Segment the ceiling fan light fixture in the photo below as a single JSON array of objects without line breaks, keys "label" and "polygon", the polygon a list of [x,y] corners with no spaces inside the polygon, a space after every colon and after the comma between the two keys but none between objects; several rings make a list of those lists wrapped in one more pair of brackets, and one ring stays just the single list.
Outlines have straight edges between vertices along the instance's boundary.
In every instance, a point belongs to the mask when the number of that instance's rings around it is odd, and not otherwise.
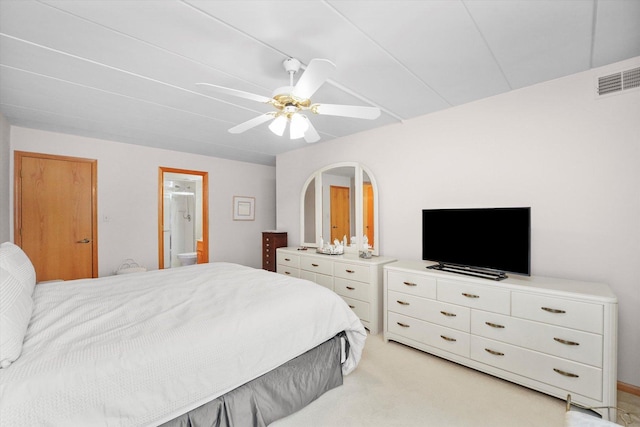
[{"label": "ceiling fan light fixture", "polygon": [[282,136],[286,127],[288,121],[286,116],[282,115],[278,115],[272,122],[268,127],[274,134],[278,136]]},{"label": "ceiling fan light fixture", "polygon": [[290,139],[298,139],[304,137],[305,134],[309,127],[309,123],[308,122],[303,115],[296,113],[291,115],[290,122],[291,122],[290,127]]}]

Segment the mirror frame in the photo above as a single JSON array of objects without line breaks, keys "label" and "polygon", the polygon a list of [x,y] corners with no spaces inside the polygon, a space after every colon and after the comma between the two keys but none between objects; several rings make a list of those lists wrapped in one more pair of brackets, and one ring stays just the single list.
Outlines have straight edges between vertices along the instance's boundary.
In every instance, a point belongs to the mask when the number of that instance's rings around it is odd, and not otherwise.
[{"label": "mirror frame", "polygon": [[164,269],[164,237],[163,233],[164,225],[164,173],[175,173],[202,176],[202,236],[203,246],[202,263],[209,263],[209,222],[208,201],[209,197],[208,180],[208,172],[199,171],[165,167],[160,166],[158,174],[158,263],[159,269]]},{"label": "mirror frame", "polygon": [[[319,247],[318,242],[322,232],[322,174],[335,168],[348,167],[353,167],[355,176],[355,219],[356,221],[355,230],[361,230],[356,236],[356,244],[355,251],[359,252],[364,250],[362,241],[363,229],[363,173],[366,173],[372,186],[374,197],[373,210],[374,208],[374,247],[371,251],[373,255],[379,255],[380,247],[379,218],[379,211],[378,207],[379,203],[378,188],[374,177],[369,168],[357,162],[341,162],[328,165],[317,170],[306,180],[302,188],[300,199],[300,237],[301,245],[307,247]],[[307,189],[312,181],[315,183],[315,241],[305,241],[305,197]],[[344,252],[354,252],[353,247],[347,247]]]}]

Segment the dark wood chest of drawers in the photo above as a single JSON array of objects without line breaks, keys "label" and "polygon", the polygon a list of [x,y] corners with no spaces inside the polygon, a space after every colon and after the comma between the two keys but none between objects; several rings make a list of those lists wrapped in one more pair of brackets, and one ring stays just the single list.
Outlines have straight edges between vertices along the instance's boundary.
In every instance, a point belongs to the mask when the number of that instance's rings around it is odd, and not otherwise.
[{"label": "dark wood chest of drawers", "polygon": [[287,247],[287,232],[269,231],[262,232],[262,268],[266,270],[276,272],[276,249],[280,247]]}]

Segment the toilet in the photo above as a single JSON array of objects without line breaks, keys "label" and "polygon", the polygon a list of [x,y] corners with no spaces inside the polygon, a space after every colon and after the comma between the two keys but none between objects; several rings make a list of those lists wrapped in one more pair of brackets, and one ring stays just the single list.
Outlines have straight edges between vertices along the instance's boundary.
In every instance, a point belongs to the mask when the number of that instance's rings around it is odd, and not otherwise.
[{"label": "toilet", "polygon": [[197,253],[195,252],[190,252],[188,253],[181,253],[177,254],[177,257],[182,267],[183,266],[196,264],[197,260]]}]

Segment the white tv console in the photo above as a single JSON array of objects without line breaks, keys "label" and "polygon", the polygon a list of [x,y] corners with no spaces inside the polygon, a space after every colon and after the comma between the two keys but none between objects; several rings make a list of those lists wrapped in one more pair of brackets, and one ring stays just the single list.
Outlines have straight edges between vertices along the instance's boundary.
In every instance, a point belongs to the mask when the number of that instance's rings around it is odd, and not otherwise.
[{"label": "white tv console", "polygon": [[[617,298],[606,284],[537,277],[513,276],[499,282],[428,269],[433,263],[420,261],[400,261],[384,265],[383,328],[385,341],[392,340],[553,396],[564,399],[570,394],[572,402],[590,407],[605,406],[615,408],[617,400]],[[616,410],[600,409],[599,413],[606,419],[616,420]]]}]

